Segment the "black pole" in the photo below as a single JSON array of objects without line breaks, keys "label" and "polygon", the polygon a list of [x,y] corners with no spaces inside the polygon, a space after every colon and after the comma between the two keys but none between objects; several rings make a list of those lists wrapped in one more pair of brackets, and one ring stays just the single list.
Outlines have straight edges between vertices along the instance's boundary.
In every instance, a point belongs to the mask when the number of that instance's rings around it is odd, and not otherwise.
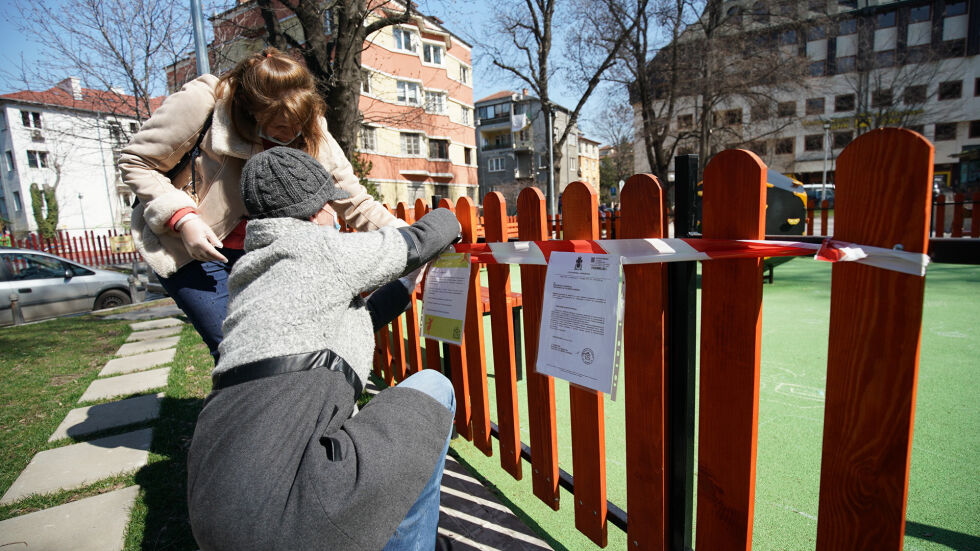
[{"label": "black pole", "polygon": [[[687,551],[692,549],[694,446],[695,408],[696,298],[697,282],[696,278],[697,262],[668,263],[667,272],[668,283],[667,342],[667,418],[668,490],[667,501],[668,548],[674,551]],[[674,236],[680,238],[694,237],[696,211],[694,203],[699,160],[697,155],[682,155],[675,158],[675,203]]]}]

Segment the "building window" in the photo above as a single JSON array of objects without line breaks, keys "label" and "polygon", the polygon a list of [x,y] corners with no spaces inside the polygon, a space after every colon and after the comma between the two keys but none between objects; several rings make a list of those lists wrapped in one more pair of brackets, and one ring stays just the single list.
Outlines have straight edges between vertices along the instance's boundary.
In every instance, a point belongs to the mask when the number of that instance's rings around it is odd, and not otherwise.
[{"label": "building window", "polygon": [[980,96],[980,78],[976,78],[975,80],[974,95],[976,97]]},{"label": "building window", "polygon": [[819,61],[809,64],[809,76],[821,76],[825,74],[825,68],[826,64],[825,61]]},{"label": "building window", "polygon": [[857,19],[847,19],[843,20],[839,23],[838,35],[841,36],[855,34],[857,33]]},{"label": "building window", "polygon": [[857,0],[838,0],[838,4],[841,8],[845,8],[856,9],[857,7]]},{"label": "building window", "polygon": [[747,144],[747,148],[751,151],[755,153],[760,156],[765,156],[767,153],[767,145],[765,141],[758,141]]},{"label": "building window", "polygon": [[808,28],[807,33],[807,41],[814,41],[826,38],[826,34],[822,26],[817,25],[812,27]]},{"label": "building window", "polygon": [[714,112],[714,125],[718,127],[725,126],[734,126],[742,124],[742,109],[730,109],[732,110],[718,111]]},{"label": "building window", "polygon": [[440,46],[429,44],[423,44],[423,60],[427,63],[441,65],[443,56],[442,53],[444,49]]},{"label": "building window", "polygon": [[804,151],[819,151],[823,150],[824,134],[812,134],[804,136]]},{"label": "building window", "polygon": [[780,33],[779,38],[781,45],[795,45],[797,42],[797,34],[796,30],[789,29],[791,30],[786,30]]},{"label": "building window", "polygon": [[921,6],[917,6],[910,8],[909,15],[909,23],[925,22],[930,20],[931,14],[930,5],[925,5]]},{"label": "building window", "polygon": [[790,154],[794,153],[794,138],[784,138],[776,140],[775,145],[775,155]]},{"label": "building window", "polygon": [[849,111],[854,110],[855,104],[855,94],[843,94],[835,96],[835,112]]},{"label": "building window", "polygon": [[825,98],[808,98],[806,101],[806,115],[817,115],[824,114],[825,110]]},{"label": "building window", "polygon": [[433,92],[425,91],[425,108],[427,112],[440,114],[445,112],[446,104],[446,97],[444,93],[438,92]]},{"label": "building window", "polygon": [[932,56],[932,48],[928,45],[920,45],[908,48],[906,52],[906,59],[907,63],[922,63],[930,61]]},{"label": "building window", "polygon": [[890,107],[893,102],[893,96],[892,89],[888,88],[889,89],[881,89],[873,91],[871,99],[871,107],[873,108]]},{"label": "building window", "polygon": [[494,157],[489,159],[488,164],[488,168],[489,172],[502,172],[504,169],[504,157]]},{"label": "building window", "polygon": [[471,124],[471,109],[466,107],[461,107],[461,123],[465,125]]},{"label": "building window", "polygon": [[677,118],[677,125],[678,129],[686,129],[693,128],[693,114],[687,114],[685,115],[679,115]]},{"label": "building window", "polygon": [[962,94],[962,81],[956,80],[958,81],[949,81],[940,83],[939,87],[938,96],[938,100],[944,100],[959,99]]},{"label": "building window", "polygon": [[892,10],[893,11],[882,12],[877,15],[875,20],[876,28],[888,28],[896,26],[896,11]]},{"label": "building window", "polygon": [[752,106],[750,113],[752,121],[762,121],[770,119],[770,105],[767,103],[761,103]]},{"label": "building window", "polygon": [[853,137],[853,133],[850,131],[834,132],[832,136],[834,150],[835,149],[841,149],[845,147],[852,141]]},{"label": "building window", "polygon": [[376,131],[374,127],[362,126],[360,132],[361,149],[364,151],[376,151]]},{"label": "building window", "polygon": [[919,133],[920,135],[924,135],[924,126],[922,125],[910,125],[905,127],[909,130]]},{"label": "building window", "polygon": [[417,157],[422,155],[421,147],[421,135],[416,133],[400,133],[401,148],[401,152],[403,155]]},{"label": "building window", "polygon": [[968,133],[969,138],[980,138],[980,120],[974,120],[970,121],[969,128],[969,135]]},{"label": "building window", "polygon": [[21,199],[21,195],[19,191],[14,191],[12,194],[14,201],[14,208],[15,212],[20,212],[23,208],[23,204]]},{"label": "building window", "polygon": [[27,111],[22,110],[21,113],[23,126],[29,128],[34,128],[38,129],[42,128],[41,119],[41,113],[37,112]]},{"label": "building window", "polygon": [[48,168],[48,152],[28,150],[27,152],[28,166],[32,168]]},{"label": "building window", "polygon": [[934,141],[947,141],[956,139],[956,123],[937,123],[935,126],[935,130]]},{"label": "building window", "polygon": [[449,159],[449,144],[448,140],[436,139],[429,139],[429,158],[442,160],[445,159]]},{"label": "building window", "polygon": [[131,122],[127,125],[129,126],[129,130],[131,134],[135,134],[139,131],[139,127],[138,123],[134,122]]},{"label": "building window", "polygon": [[904,91],[903,98],[903,102],[908,105],[915,105],[923,103],[926,101],[927,93],[927,85],[913,85],[907,87]]},{"label": "building window", "polygon": [[856,56],[845,56],[836,58],[836,69],[837,73],[841,73],[850,72],[854,71],[856,66]]},{"label": "building window", "polygon": [[464,147],[464,164],[468,165],[472,164],[472,148],[466,147]]},{"label": "building window", "polygon": [[371,75],[370,71],[361,69],[361,94],[371,94]]},{"label": "building window", "polygon": [[9,171],[14,170],[14,159],[12,151],[8,150],[5,152],[6,170]]},{"label": "building window", "polygon": [[412,105],[419,105],[420,101],[420,91],[418,83],[403,81],[397,81],[397,101],[400,103]]},{"label": "building window", "polygon": [[792,101],[788,102],[782,102],[778,103],[777,107],[777,111],[778,117],[784,118],[787,117],[796,117],[796,103]]},{"label": "building window", "polygon": [[875,53],[875,59],[876,67],[889,67],[894,66],[896,61],[895,50],[886,50],[884,51],[880,51]]},{"label": "building window", "polygon": [[949,17],[967,14],[967,2],[963,1],[957,2],[950,2],[945,5],[945,9],[944,16]]},{"label": "building window", "polygon": [[405,29],[399,28],[395,28],[394,33],[396,48],[403,51],[416,52],[416,46],[413,33]]},{"label": "building window", "polygon": [[470,68],[465,66],[460,66],[459,78],[460,82],[465,83],[463,84],[469,83],[470,78],[469,77],[470,72]]}]

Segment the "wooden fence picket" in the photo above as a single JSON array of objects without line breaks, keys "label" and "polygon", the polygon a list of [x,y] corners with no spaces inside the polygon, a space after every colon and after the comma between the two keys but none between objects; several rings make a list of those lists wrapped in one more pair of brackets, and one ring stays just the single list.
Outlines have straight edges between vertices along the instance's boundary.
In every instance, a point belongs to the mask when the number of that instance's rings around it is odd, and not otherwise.
[{"label": "wooden fence picket", "polygon": [[[513,307],[509,298],[511,289],[510,280],[510,265],[487,265],[494,373],[501,467],[516,479],[522,479],[520,435],[513,319],[512,315]],[[506,203],[503,195],[498,192],[491,192],[484,197],[485,227],[487,243],[508,241],[508,227]]]},{"label": "wooden fence picket", "polygon": [[[667,472],[666,427],[665,313],[667,292],[664,264],[624,265],[625,290],[623,380],[625,387],[625,410],[626,476],[628,528],[627,540],[630,549],[666,550],[669,509],[666,502],[668,481]],[[656,177],[648,174],[631,176],[622,192],[622,239],[660,238],[664,236],[662,220],[666,217],[662,205],[663,191]]]},{"label": "wooden fence picket", "polygon": [[[696,539],[698,549],[750,551],[754,508],[762,304],[762,259],[716,259],[702,264],[702,304],[701,317],[699,425]],[[744,150],[727,150],[717,153],[704,170],[702,213],[704,238],[720,239],[764,239],[767,166],[754,154]]]},{"label": "wooden fence picket", "polygon": [[[463,344],[470,396],[471,418],[471,432],[474,445],[488,456],[492,455],[488,390],[482,308],[482,290],[479,262],[471,264],[464,330]],[[458,199],[456,206],[456,213],[462,227],[462,243],[477,243],[477,226],[476,207],[470,198],[463,196]]]},{"label": "wooden fence picket", "polygon": [[964,194],[960,193],[956,193],[953,198],[954,204],[952,220],[951,237],[959,238],[963,236],[963,210]]},{"label": "wooden fence picket", "polygon": [[[527,377],[527,406],[530,438],[533,492],[542,502],[556,510],[560,507],[554,379],[536,372],[537,346],[542,316],[542,304],[546,266],[520,265],[523,310],[525,353],[525,362]],[[523,241],[543,241],[549,238],[548,218],[545,213],[545,197],[537,187],[528,187],[521,191],[518,198],[518,223],[519,239]]]},{"label": "wooden fence picket", "polygon": [[[455,422],[457,433],[467,440],[473,440],[471,425],[472,414],[471,409],[471,401],[468,368],[466,355],[463,353],[462,346],[452,345],[447,345],[449,352],[449,357],[443,360],[448,364],[449,374],[454,387],[457,399],[457,406],[455,418]],[[444,198],[440,200],[439,207],[449,209],[459,217],[455,205],[448,199]]]},{"label": "wooden fence picket", "polygon": [[[597,545],[605,547],[607,540],[607,513],[605,457],[604,397],[602,393],[573,384],[569,384],[572,450],[575,481],[574,494],[576,527]],[[571,182],[563,192],[563,209],[562,230],[565,240],[591,240],[598,239],[597,194],[589,184],[582,182]]]},{"label": "wooden fence picket", "polygon": [[[903,549],[904,532],[925,278],[850,262],[834,263],[832,275],[826,395],[816,548],[820,550],[855,549]],[[908,130],[880,128],[855,139],[841,154],[837,160],[835,234],[840,240],[871,246],[925,253],[928,242],[934,148],[924,137]],[[887,193],[889,201],[879,201]]]}]

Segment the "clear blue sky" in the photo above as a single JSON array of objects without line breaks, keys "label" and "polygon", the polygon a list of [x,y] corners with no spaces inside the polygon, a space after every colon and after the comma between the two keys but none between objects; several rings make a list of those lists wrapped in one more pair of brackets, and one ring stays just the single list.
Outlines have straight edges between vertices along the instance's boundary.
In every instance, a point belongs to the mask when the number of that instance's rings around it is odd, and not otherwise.
[{"label": "clear blue sky", "polygon": [[[43,49],[29,36],[20,33],[11,21],[18,19],[14,2],[5,2],[0,10],[0,49],[4,54],[0,59],[0,93],[8,93],[25,88],[16,75],[21,56],[29,66],[33,64],[43,55]],[[481,0],[418,0],[420,12],[440,18],[448,30],[471,44],[486,31],[486,24],[494,19],[493,2]],[[520,90],[523,86],[492,67],[489,59],[480,53],[479,48],[474,48],[474,101],[505,89]],[[552,86],[553,99],[558,103],[572,109],[579,96],[560,86]],[[587,116],[593,113],[595,106],[600,105],[603,90],[599,89],[593,95],[583,114]],[[558,55],[561,42],[557,41],[554,55]],[[189,0],[173,0],[177,2],[189,2]],[[584,123],[585,129],[588,132],[588,124]]]}]

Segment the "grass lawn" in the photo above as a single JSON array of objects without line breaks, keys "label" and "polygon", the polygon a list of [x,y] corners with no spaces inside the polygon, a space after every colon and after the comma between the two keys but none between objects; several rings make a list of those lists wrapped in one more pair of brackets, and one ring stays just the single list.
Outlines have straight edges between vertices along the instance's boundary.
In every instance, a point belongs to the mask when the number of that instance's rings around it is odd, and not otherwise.
[{"label": "grass lawn", "polygon": [[[760,410],[753,548],[761,550],[813,549],[815,545],[830,295],[830,264],[800,258],[776,268],[774,284],[764,286]],[[905,550],[980,549],[980,470],[980,401],[976,400],[980,362],[980,266],[931,265],[926,280],[920,368],[908,503]],[[524,463],[524,481],[515,481],[500,468],[498,456],[487,458],[467,441],[455,440],[452,447],[462,460],[478,470],[530,523],[547,533],[556,549],[581,550],[599,548],[575,530],[571,495],[562,490],[560,511],[555,512],[532,496],[529,463]],[[608,499],[626,509],[625,458],[623,401],[605,400]],[[559,461],[562,468],[572,473],[567,383],[556,380]],[[519,382],[522,441],[528,443],[526,386]],[[608,549],[627,549],[624,533],[610,524]],[[493,401],[492,361],[488,357],[489,389]],[[491,416],[496,423],[496,405],[491,401]],[[490,339],[489,318],[485,318],[485,332]],[[515,272],[512,284],[520,281]]]}]

